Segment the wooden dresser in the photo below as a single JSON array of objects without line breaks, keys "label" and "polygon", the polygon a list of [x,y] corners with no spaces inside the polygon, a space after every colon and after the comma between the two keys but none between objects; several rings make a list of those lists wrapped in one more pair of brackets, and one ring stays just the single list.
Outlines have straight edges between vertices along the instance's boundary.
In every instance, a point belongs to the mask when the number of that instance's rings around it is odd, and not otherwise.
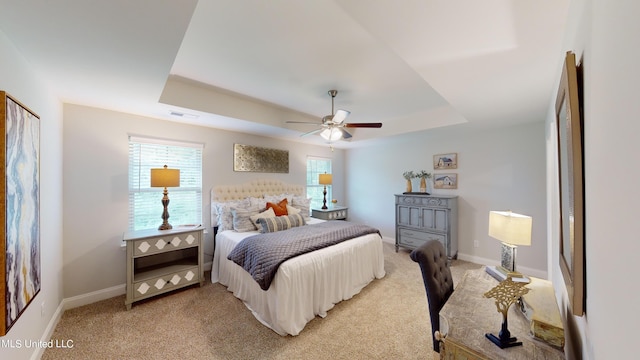
[{"label": "wooden dresser", "polygon": [[191,227],[168,230],[145,230],[126,233],[123,238],[126,244],[127,262],[126,296],[125,305],[129,311],[133,302],[195,284],[204,285],[203,256],[203,227]]},{"label": "wooden dresser", "polygon": [[395,195],[396,215],[396,253],[399,248],[415,249],[429,240],[437,240],[443,243],[449,259],[456,258],[458,250],[457,233],[457,196],[410,194]]}]

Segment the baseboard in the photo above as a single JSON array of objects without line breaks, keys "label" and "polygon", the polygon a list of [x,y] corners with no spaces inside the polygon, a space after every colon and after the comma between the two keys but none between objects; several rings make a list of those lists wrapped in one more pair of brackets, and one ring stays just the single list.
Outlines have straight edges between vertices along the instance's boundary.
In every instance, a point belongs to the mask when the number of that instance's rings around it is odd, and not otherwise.
[{"label": "baseboard", "polygon": [[108,288],[68,298],[63,299],[62,303],[64,306],[64,310],[66,310],[90,304],[107,299],[125,294],[126,292],[126,284],[121,284]]},{"label": "baseboard", "polygon": [[[490,265],[496,266],[501,264],[498,260],[479,257],[465,254],[461,253],[458,253],[458,259],[475,263],[477,264]],[[530,268],[528,267],[518,266],[517,270],[523,274],[543,279],[547,279],[547,272],[537,269]]]},{"label": "baseboard", "polygon": [[386,237],[382,236],[382,241],[386,243],[389,243],[395,245],[395,238]]},{"label": "baseboard", "polygon": [[[51,339],[56,327],[60,321],[62,316],[64,312],[64,299],[58,306],[47,326],[40,339],[40,342],[43,343],[47,342]],[[38,346],[29,359],[34,360],[39,360],[43,355],[47,347],[42,347]]]}]

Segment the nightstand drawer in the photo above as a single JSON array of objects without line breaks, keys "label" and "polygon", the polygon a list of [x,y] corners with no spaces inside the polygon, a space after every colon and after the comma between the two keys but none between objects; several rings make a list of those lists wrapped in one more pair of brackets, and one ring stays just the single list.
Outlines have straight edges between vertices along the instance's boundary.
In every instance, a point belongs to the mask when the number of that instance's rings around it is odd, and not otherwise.
[{"label": "nightstand drawer", "polygon": [[133,296],[134,300],[148,297],[158,293],[162,293],[172,289],[185,286],[191,283],[194,284],[200,281],[198,265],[177,272],[155,277],[154,277],[133,283]]},{"label": "nightstand drawer", "polygon": [[135,257],[140,256],[144,256],[152,254],[164,252],[176,249],[198,246],[200,241],[199,231],[197,232],[192,232],[177,234],[168,234],[164,236],[147,239],[136,240],[133,245]]}]

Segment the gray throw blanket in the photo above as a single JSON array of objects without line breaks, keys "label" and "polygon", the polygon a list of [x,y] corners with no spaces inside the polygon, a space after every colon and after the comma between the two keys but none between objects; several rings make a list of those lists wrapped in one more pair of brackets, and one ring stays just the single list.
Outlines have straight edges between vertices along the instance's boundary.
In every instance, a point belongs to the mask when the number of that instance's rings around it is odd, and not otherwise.
[{"label": "gray throw blanket", "polygon": [[287,260],[297,256],[367,234],[380,233],[377,229],[365,225],[352,223],[344,221],[328,221],[322,223],[297,227],[277,232],[254,235],[244,239],[228,254],[228,259],[247,270],[264,291],[268,289],[280,264]]}]

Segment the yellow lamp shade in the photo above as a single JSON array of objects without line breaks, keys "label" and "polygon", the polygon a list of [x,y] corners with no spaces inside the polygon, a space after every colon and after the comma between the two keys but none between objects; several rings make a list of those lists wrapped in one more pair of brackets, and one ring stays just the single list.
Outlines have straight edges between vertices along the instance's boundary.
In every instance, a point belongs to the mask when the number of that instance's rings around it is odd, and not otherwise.
[{"label": "yellow lamp shade", "polygon": [[332,174],[319,174],[319,184],[324,185],[331,185],[332,183]]},{"label": "yellow lamp shade", "polygon": [[168,169],[165,164],[164,168],[152,168],[150,176],[151,178],[151,187],[180,187],[180,169]]}]

